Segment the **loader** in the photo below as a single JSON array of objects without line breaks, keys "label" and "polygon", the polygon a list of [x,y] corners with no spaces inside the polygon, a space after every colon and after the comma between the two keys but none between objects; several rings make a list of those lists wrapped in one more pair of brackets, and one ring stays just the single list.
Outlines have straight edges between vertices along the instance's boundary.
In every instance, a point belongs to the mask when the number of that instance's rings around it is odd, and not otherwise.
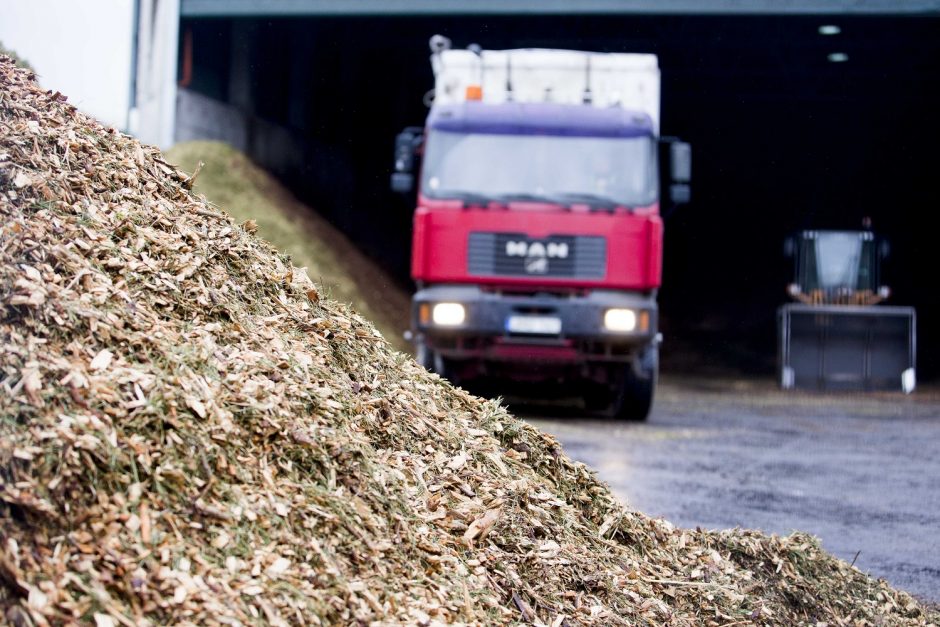
[{"label": "loader", "polygon": [[882,281],[881,267],[890,250],[888,242],[869,229],[855,231],[805,230],[786,239],[785,253],[793,259],[794,279],[787,289],[792,301],[778,309],[778,374],[781,387],[787,389],[838,391],[898,390],[910,394],[916,387],[916,313],[913,307],[884,305],[892,292]]}]

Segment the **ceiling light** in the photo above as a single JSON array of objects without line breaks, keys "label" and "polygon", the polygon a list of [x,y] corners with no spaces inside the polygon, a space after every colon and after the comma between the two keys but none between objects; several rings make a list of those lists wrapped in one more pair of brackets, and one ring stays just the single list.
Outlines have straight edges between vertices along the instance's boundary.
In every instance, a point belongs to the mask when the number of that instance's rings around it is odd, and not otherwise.
[{"label": "ceiling light", "polygon": [[849,58],[848,54],[841,52],[835,52],[829,54],[827,58],[829,62],[837,63],[848,62]]},{"label": "ceiling light", "polygon": [[829,24],[819,26],[818,31],[820,35],[829,36],[837,35],[841,33],[841,30],[840,26]]}]

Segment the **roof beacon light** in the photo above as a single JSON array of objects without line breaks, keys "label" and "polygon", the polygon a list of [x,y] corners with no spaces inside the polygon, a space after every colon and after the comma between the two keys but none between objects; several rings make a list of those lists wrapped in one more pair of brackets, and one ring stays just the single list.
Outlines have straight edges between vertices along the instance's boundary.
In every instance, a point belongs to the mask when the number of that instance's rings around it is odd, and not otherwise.
[{"label": "roof beacon light", "polygon": [[482,101],[483,97],[483,93],[481,85],[471,85],[466,86],[466,101]]}]

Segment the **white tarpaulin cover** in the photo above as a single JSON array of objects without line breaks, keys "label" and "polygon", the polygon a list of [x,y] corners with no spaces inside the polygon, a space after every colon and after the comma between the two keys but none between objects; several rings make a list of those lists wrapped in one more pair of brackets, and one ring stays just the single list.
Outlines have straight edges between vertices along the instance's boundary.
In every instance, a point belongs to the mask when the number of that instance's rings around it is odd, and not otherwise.
[{"label": "white tarpaulin cover", "polygon": [[614,53],[597,53],[550,49],[515,49],[499,51],[484,50],[479,54],[469,50],[446,50],[431,57],[435,80],[435,103],[451,103],[466,100],[467,87],[474,85],[482,87],[482,102],[496,104],[511,100],[518,102],[551,102],[573,104],[589,103],[597,107],[618,106],[650,115],[657,133],[659,126],[660,77],[657,57],[652,54]]}]

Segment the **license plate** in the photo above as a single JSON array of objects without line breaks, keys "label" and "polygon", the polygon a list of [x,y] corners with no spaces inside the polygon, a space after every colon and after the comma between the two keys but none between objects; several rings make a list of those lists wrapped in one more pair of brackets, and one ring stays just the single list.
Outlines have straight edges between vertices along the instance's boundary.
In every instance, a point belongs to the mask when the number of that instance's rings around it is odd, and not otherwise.
[{"label": "license plate", "polygon": [[509,316],[506,321],[506,328],[508,332],[513,333],[533,334],[556,335],[560,333],[562,326],[561,319],[557,317],[547,316]]}]

